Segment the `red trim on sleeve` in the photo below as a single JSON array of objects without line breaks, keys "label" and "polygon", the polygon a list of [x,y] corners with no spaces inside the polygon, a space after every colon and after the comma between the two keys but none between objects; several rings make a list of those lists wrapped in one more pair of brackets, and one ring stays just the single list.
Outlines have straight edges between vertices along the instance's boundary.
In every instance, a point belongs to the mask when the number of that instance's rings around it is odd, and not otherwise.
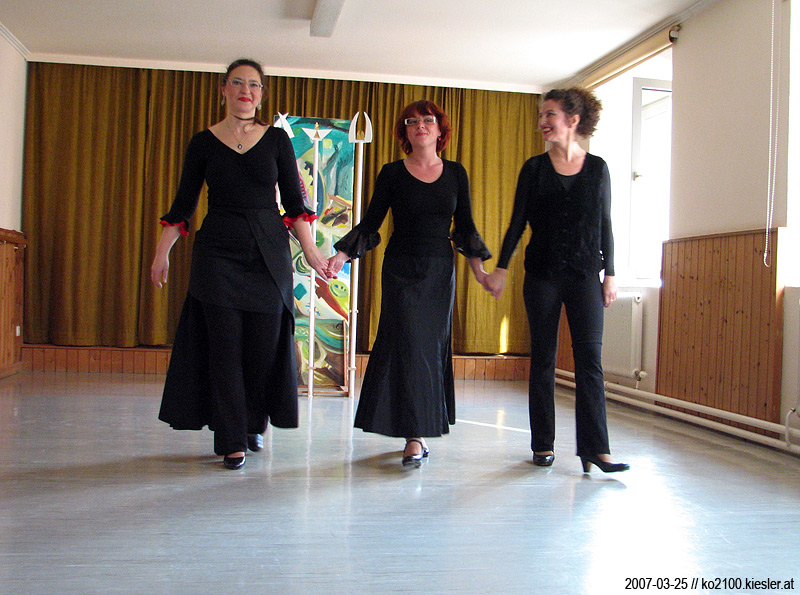
[{"label": "red trim on sleeve", "polygon": [[292,217],[284,216],[283,221],[287,228],[292,229],[294,228],[294,224],[301,218],[309,223],[311,223],[319,218],[316,214],[310,214],[303,212],[302,214],[296,217]]},{"label": "red trim on sleeve", "polygon": [[178,223],[171,223],[162,219],[158,222],[164,227],[171,227],[178,226],[181,236],[189,236],[189,232],[187,228],[186,223],[182,221]]}]

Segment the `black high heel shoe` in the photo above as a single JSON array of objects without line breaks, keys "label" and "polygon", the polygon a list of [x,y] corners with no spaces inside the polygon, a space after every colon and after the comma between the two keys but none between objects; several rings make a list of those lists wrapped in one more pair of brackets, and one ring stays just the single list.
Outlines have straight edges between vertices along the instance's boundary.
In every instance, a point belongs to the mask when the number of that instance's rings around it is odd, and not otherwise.
[{"label": "black high heel shoe", "polygon": [[262,435],[257,433],[255,434],[247,434],[247,445],[249,449],[254,452],[261,451],[264,447],[264,439]]},{"label": "black high heel shoe", "polygon": [[630,465],[626,463],[615,463],[602,461],[598,456],[580,456],[583,467],[583,472],[588,473],[593,463],[595,465],[604,472],[607,473],[621,472],[629,470]]},{"label": "black high heel shoe", "polygon": [[406,447],[411,442],[416,442],[420,444],[422,448],[422,453],[411,455],[404,455],[402,461],[403,467],[410,466],[420,467],[422,459],[428,457],[430,452],[421,440],[414,438],[406,440]]},{"label": "black high heel shoe", "polygon": [[245,458],[244,453],[242,456],[238,457],[227,456],[229,455],[224,456],[223,463],[224,467],[228,469],[233,470],[239,469],[244,466],[245,462]]}]

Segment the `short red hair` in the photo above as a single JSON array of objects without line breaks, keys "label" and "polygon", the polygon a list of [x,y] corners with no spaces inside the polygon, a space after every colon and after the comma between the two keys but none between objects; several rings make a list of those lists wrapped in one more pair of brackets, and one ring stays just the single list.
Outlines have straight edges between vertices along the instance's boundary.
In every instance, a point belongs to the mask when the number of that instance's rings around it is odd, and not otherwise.
[{"label": "short red hair", "polygon": [[433,115],[436,117],[440,132],[440,136],[437,140],[436,151],[438,153],[444,150],[449,142],[452,132],[452,127],[449,121],[447,114],[440,109],[435,103],[427,100],[418,100],[405,107],[401,112],[395,126],[395,135],[399,142],[401,148],[407,155],[411,153],[413,149],[407,135],[407,128],[404,122],[408,118],[418,116]]}]

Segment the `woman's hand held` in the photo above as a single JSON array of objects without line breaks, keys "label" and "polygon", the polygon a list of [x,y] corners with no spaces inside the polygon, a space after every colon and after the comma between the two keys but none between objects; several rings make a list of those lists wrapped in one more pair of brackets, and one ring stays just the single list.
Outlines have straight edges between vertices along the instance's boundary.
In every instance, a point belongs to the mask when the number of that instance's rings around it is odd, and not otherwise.
[{"label": "woman's hand held", "polygon": [[349,261],[349,257],[346,253],[339,251],[337,253],[329,258],[327,262],[327,272],[331,277],[335,278],[338,273],[342,268],[345,262]]},{"label": "woman's hand held", "polygon": [[311,248],[303,252],[308,263],[323,280],[330,280],[331,278],[335,278],[335,275],[329,275],[328,270],[328,260],[324,258],[319,250],[315,247]]},{"label": "woman's hand held", "polygon": [[496,269],[487,275],[484,282],[484,286],[491,295],[497,299],[501,296],[505,286],[507,270],[500,268],[494,268]]}]

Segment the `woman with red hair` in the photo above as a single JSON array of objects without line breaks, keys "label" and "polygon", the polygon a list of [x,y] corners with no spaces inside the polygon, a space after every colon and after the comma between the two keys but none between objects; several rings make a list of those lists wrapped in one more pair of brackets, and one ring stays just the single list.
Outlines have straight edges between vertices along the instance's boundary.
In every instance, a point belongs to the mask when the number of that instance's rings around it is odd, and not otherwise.
[{"label": "woman with red hair", "polygon": [[348,259],[360,257],[380,242],[378,231],[388,211],[392,210],[394,229],[386,250],[382,272],[382,305],[377,335],[364,376],[354,425],[366,431],[406,439],[402,464],[418,468],[429,453],[424,437],[437,437],[449,432],[449,425],[455,423],[455,406],[452,364],[451,329],[455,282],[453,246],[468,258],[475,277],[481,284],[486,275],[481,262],[492,257],[477,231],[472,217],[468,177],[462,164],[441,158],[438,154],[447,146],[452,129],[446,114],[433,102],[422,100],[408,105],[397,118],[395,134],[407,158],[384,165],[378,176],[368,209],[361,223],[336,244],[337,254],[329,259],[328,275],[336,274]]}]

